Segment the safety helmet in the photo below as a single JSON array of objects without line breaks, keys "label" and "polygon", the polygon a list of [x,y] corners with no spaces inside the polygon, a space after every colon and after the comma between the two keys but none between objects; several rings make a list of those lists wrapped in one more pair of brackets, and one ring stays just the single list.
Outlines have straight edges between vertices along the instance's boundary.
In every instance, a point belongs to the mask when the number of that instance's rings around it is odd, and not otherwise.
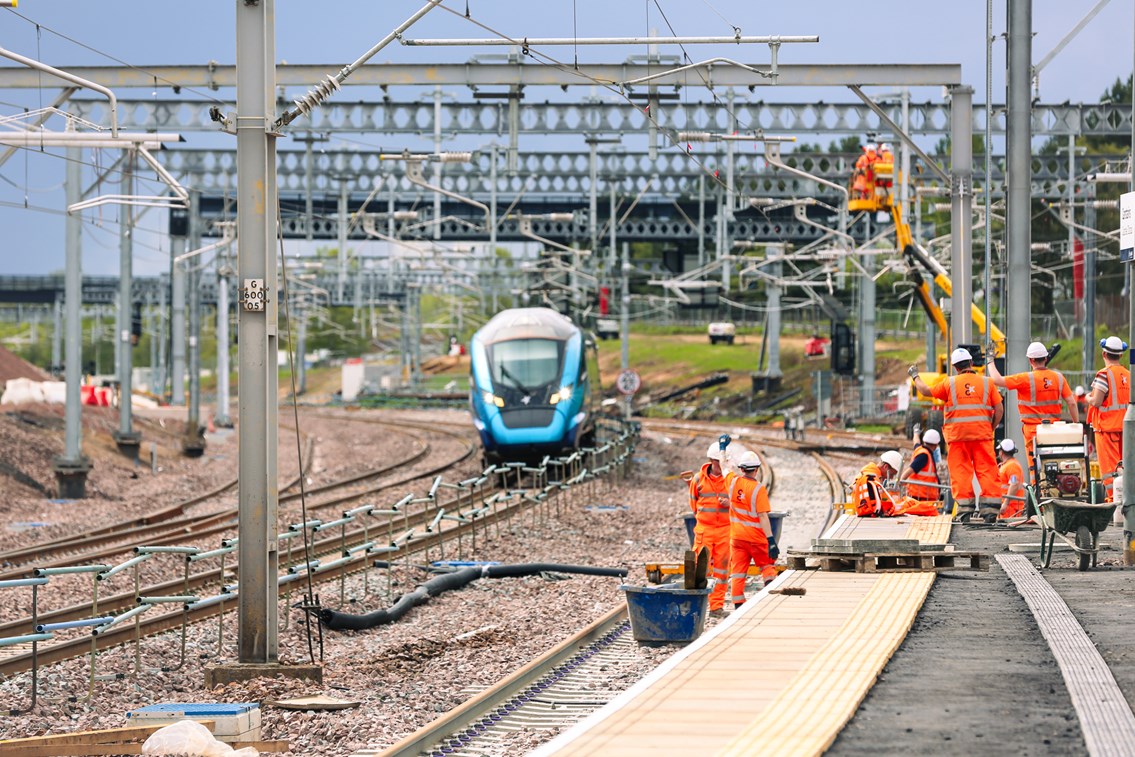
[{"label": "safety helmet", "polygon": [[965,362],[972,362],[973,358],[971,354],[967,349],[958,347],[951,354],[951,364],[954,365]]},{"label": "safety helmet", "polygon": [[1042,342],[1033,342],[1028,345],[1026,352],[1026,357],[1032,359],[1046,359],[1048,356],[1048,350]]},{"label": "safety helmet", "polygon": [[1013,454],[1017,451],[1017,447],[1012,439],[1006,437],[997,447],[1002,451],[1008,454]]},{"label": "safety helmet", "polygon": [[1114,355],[1119,355],[1128,348],[1128,344],[1116,336],[1110,336],[1100,341],[1100,346],[1104,352]]},{"label": "safety helmet", "polygon": [[761,466],[761,462],[759,456],[751,450],[744,453],[737,464],[737,467],[741,469],[754,469]]},{"label": "safety helmet", "polygon": [[713,442],[709,447],[706,454],[707,458],[712,460],[721,461],[725,458],[718,442]]},{"label": "safety helmet", "polygon": [[876,151],[877,147],[876,143],[872,142],[869,142],[865,147],[866,150],[871,151]]},{"label": "safety helmet", "polygon": [[900,452],[894,450],[890,450],[883,453],[880,457],[881,462],[887,464],[891,469],[897,473],[902,469],[902,456]]},{"label": "safety helmet", "polygon": [[892,149],[890,143],[882,143],[879,148],[883,151],[891,151]]},{"label": "safety helmet", "polygon": [[932,428],[925,431],[922,436],[922,442],[925,444],[939,444],[941,441],[940,433],[935,429]]},{"label": "safety helmet", "polygon": [[1086,392],[1083,386],[1077,385],[1074,390],[1074,396],[1081,397],[1086,395]]}]

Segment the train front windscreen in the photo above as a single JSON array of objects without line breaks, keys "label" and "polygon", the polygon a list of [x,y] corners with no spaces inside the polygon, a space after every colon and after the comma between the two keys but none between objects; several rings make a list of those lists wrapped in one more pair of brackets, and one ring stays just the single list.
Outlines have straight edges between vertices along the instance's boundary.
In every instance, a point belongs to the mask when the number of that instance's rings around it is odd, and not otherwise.
[{"label": "train front windscreen", "polygon": [[550,395],[559,388],[562,361],[563,341],[547,339],[514,339],[493,344],[490,350],[491,377],[495,388],[507,390],[501,394],[517,394],[517,400],[526,404],[547,404]]}]

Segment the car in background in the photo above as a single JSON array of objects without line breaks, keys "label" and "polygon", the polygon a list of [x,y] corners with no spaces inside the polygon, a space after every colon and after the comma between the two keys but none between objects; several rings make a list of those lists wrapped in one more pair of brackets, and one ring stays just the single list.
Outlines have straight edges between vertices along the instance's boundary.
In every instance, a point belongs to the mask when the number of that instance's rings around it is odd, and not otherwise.
[{"label": "car in background", "polygon": [[597,319],[595,329],[595,333],[598,338],[602,340],[611,339],[616,339],[620,337],[620,327],[618,322],[613,319]]},{"label": "car in background", "polygon": [[733,345],[736,331],[735,326],[732,322],[713,322],[708,325],[708,334],[710,343],[715,344],[722,342]]}]

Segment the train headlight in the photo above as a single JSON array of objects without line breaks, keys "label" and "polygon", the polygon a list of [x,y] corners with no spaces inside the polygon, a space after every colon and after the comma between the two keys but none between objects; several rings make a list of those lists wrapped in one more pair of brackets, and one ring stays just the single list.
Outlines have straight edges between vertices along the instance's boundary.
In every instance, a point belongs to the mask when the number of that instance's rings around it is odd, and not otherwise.
[{"label": "train headlight", "polygon": [[494,405],[500,408],[504,408],[504,402],[503,398],[497,397],[492,392],[484,391],[482,396],[483,402],[487,405]]},{"label": "train headlight", "polygon": [[549,398],[549,404],[555,405],[560,401],[569,401],[572,395],[572,386],[563,386],[557,393],[553,393]]}]

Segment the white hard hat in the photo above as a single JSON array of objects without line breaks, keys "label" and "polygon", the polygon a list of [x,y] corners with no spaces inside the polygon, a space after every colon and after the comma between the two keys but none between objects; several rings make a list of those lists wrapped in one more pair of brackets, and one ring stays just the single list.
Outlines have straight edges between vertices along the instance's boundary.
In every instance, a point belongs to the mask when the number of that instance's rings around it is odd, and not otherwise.
[{"label": "white hard hat", "polygon": [[1085,396],[1086,392],[1083,386],[1075,386],[1074,392],[1075,396]]},{"label": "white hard hat", "polygon": [[935,429],[932,428],[925,431],[922,436],[922,442],[926,444],[939,444],[941,441],[940,433]]},{"label": "white hard hat", "polygon": [[724,457],[723,452],[720,447],[718,442],[713,442],[709,447],[706,454],[707,459],[722,461]]},{"label": "white hard hat", "polygon": [[746,451],[741,457],[737,465],[738,468],[745,469],[750,469],[760,467],[761,463],[759,456],[754,451]]},{"label": "white hard hat", "polygon": [[890,143],[885,142],[880,145],[880,149],[890,151],[891,147]]},{"label": "white hard hat", "polygon": [[998,445],[1000,450],[1010,454],[1017,452],[1017,447],[1012,439],[1006,438]]},{"label": "white hard hat", "polygon": [[1048,350],[1042,342],[1031,342],[1026,351],[1026,357],[1033,359],[1040,359],[1048,357]]},{"label": "white hard hat", "polygon": [[963,362],[972,362],[973,358],[970,352],[964,348],[956,348],[951,354],[951,364],[956,365]]},{"label": "white hard hat", "polygon": [[877,150],[877,146],[875,142],[870,142],[865,145],[866,149],[871,150]]},{"label": "white hard hat", "polygon": [[1127,345],[1118,336],[1110,336],[1105,339],[1101,340],[1100,344],[1103,351],[1114,354],[1119,355],[1126,349]]},{"label": "white hard hat", "polygon": [[902,455],[898,451],[890,450],[883,453],[880,457],[881,461],[886,464],[897,473],[902,469]]}]

